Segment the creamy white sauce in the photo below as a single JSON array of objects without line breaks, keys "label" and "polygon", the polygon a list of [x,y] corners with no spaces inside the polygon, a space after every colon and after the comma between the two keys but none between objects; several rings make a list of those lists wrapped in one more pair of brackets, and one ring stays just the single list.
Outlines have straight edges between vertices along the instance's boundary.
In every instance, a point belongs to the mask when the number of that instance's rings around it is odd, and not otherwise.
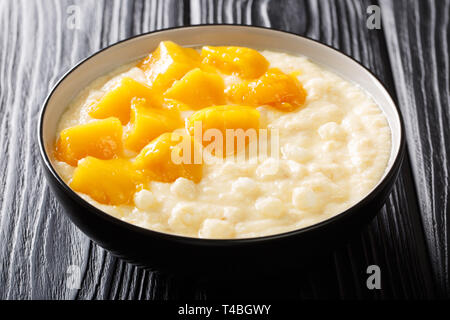
[{"label": "creamy white sauce", "polygon": [[[172,183],[153,182],[135,195],[135,206],[110,206],[99,204],[86,195],[80,195],[86,200],[102,210],[124,221],[146,228],[164,232],[204,238],[246,238],[280,233],[309,226],[332,217],[353,205],[371,191],[381,178],[387,165],[391,148],[391,132],[386,119],[378,106],[360,87],[313,63],[306,58],[282,53],[262,51],[272,67],[277,67],[287,73],[299,71],[299,79],[308,93],[305,106],[294,112],[284,113],[268,107],[259,107],[264,126],[279,130],[279,158],[255,159],[239,162],[231,161],[215,164],[205,164],[203,179],[197,184],[182,178]],[[95,81],[70,105],[60,122],[57,136],[65,128],[92,121],[86,110],[89,105],[99,99],[125,76],[143,82],[147,81],[144,73],[136,67],[126,66],[113,73]],[[66,182],[70,181],[74,168],[64,163],[54,161],[55,168]],[[230,76],[225,82],[236,82]]]}]

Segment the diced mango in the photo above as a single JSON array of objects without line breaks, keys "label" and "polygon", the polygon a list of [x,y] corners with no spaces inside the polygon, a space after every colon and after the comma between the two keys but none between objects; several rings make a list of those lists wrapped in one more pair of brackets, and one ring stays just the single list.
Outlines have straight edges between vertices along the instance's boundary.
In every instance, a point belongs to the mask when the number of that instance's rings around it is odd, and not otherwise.
[{"label": "diced mango", "polygon": [[[255,129],[255,138],[257,134],[256,130],[259,129],[260,123],[260,115],[259,111],[252,107],[232,105],[225,105],[223,106],[215,106],[203,109],[198,111],[191,116],[186,123],[187,129],[191,135],[196,136],[195,128],[197,124],[195,123],[201,123],[202,136],[202,143],[205,146],[213,142],[209,141],[203,141],[203,134],[210,129],[218,129],[222,136],[222,155],[230,154],[230,146],[227,150],[227,142],[229,146],[232,142],[234,147],[231,151],[235,152],[242,151],[238,147],[238,136],[234,130],[233,141],[227,141],[227,135],[226,130],[229,129],[235,130],[242,129],[244,134],[249,129]],[[248,142],[244,136],[245,142],[242,146],[245,146]]]},{"label": "diced mango", "polygon": [[91,106],[89,112],[90,116],[97,119],[103,119],[109,117],[117,117],[124,125],[128,123],[130,118],[130,109],[132,98],[144,98],[148,103],[154,107],[159,107],[162,102],[160,97],[154,93],[152,89],[146,85],[130,78],[123,78],[118,86],[104,95],[104,96],[98,103]]},{"label": "diced mango", "polygon": [[167,98],[163,101],[165,101],[165,108],[171,110],[180,112],[187,111],[192,111],[192,108],[189,106],[177,100],[171,99],[167,99]]},{"label": "diced mango", "polygon": [[196,68],[188,72],[182,79],[175,81],[171,88],[166,91],[164,95],[167,98],[176,100],[197,110],[208,106],[221,104],[225,103],[224,82],[220,75],[205,72],[198,68]]},{"label": "diced mango", "polygon": [[144,181],[143,174],[132,166],[130,161],[123,159],[102,160],[92,157],[87,157],[80,161],[78,166],[75,171],[69,186],[75,191],[89,195],[93,199],[100,203],[110,205],[115,205],[128,204],[132,203],[134,193],[140,189]]},{"label": "diced mango", "polygon": [[146,145],[163,133],[171,131],[184,126],[178,112],[165,109],[157,109],[149,107],[144,99],[136,99],[132,101],[131,112],[131,121],[130,119],[131,128],[129,132],[127,132],[125,139],[125,148],[138,152]]},{"label": "diced mango", "polygon": [[159,45],[157,49],[153,52],[138,65],[146,74],[153,88],[162,94],[164,92],[172,85],[174,81],[180,79],[189,71],[199,66],[201,61],[199,53],[195,50],[191,48],[184,48],[170,41],[162,41]]},{"label": "diced mango", "polygon": [[87,156],[93,156],[102,159],[111,159],[121,154],[122,150],[122,126],[119,119],[111,117],[103,120],[94,121],[89,123],[68,128],[62,131],[56,145],[55,156],[57,160],[65,162],[75,167],[79,160]]},{"label": "diced mango", "polygon": [[269,62],[258,51],[249,48],[228,46],[220,47],[204,46],[201,53],[202,61],[202,65],[214,66],[222,72],[226,74],[235,74],[245,79],[253,79],[258,77],[268,70]]},{"label": "diced mango", "polygon": [[152,180],[164,182],[173,182],[180,176],[198,183],[202,177],[201,152],[200,146],[188,135],[180,135],[176,133],[164,133],[146,146],[135,159],[134,164],[135,168],[142,170],[147,177]]},{"label": "diced mango", "polygon": [[227,95],[230,100],[237,103],[253,106],[269,105],[283,111],[292,111],[304,105],[306,98],[306,92],[300,82],[294,77],[286,74],[276,68],[269,70],[262,76],[258,79],[253,81],[245,81],[233,85],[227,89]]}]

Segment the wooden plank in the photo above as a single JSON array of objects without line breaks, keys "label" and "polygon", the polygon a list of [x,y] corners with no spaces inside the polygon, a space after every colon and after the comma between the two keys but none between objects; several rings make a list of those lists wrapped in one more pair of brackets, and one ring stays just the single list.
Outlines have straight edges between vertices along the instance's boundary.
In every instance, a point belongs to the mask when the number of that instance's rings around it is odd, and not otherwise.
[{"label": "wooden plank", "polygon": [[[194,0],[189,1],[163,0],[139,1],[38,0],[32,1],[0,1],[0,46],[9,49],[0,51],[0,110],[2,117],[0,124],[0,154],[6,155],[0,159],[0,284],[0,298],[21,299],[41,298],[48,299],[203,299],[236,296],[248,297],[305,298],[417,298],[434,296],[422,234],[421,223],[410,167],[407,161],[393,194],[377,219],[351,244],[318,263],[313,270],[292,275],[277,275],[244,279],[228,277],[226,282],[215,279],[188,279],[149,272],[127,264],[113,257],[81,234],[66,218],[45,184],[39,164],[35,138],[38,110],[48,91],[61,75],[81,59],[114,42],[142,32],[178,25],[204,23],[232,23],[253,24],[291,31],[317,39],[337,47],[355,57],[381,77],[392,91],[394,87],[382,31],[370,31],[365,28],[365,10],[371,1],[344,0],[340,1]],[[369,264],[378,264],[382,271],[382,291],[368,291],[365,285],[366,269]],[[83,282],[80,290],[67,288],[69,265],[79,266]],[[82,21],[79,29],[67,28],[68,9],[79,10]]]},{"label": "wooden plank", "polygon": [[381,1],[382,9],[383,27],[386,31],[386,38],[399,101],[405,120],[409,150],[419,201],[429,251],[440,294],[448,297],[450,293],[449,268],[449,241],[448,232],[450,225],[448,218],[449,212],[449,185],[450,123],[450,83],[449,45],[450,29],[449,21],[450,11],[450,0],[434,1],[397,2]]}]

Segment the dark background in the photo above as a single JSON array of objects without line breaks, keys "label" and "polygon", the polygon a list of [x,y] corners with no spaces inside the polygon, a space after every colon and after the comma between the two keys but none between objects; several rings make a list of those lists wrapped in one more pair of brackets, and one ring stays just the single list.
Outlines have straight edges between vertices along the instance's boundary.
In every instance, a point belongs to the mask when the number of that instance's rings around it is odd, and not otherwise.
[{"label": "dark background", "polygon": [[[418,298],[450,297],[448,240],[449,167],[447,161],[450,150],[449,20],[450,1],[318,0],[303,1],[287,0],[184,0],[121,1],[117,0],[0,0],[0,299],[204,299],[234,297],[253,297],[307,299],[316,298],[367,299]],[[333,46],[352,56],[375,73],[386,85],[398,103],[404,118],[407,132],[408,154],[394,191],[376,219],[345,247],[315,263],[313,268],[287,274],[240,279],[235,276],[220,275],[217,279],[190,279],[154,273],[134,267],[114,257],[90,241],[68,221],[45,183],[39,161],[36,137],[39,110],[45,97],[59,78],[80,60],[106,46],[133,35],[163,28],[201,23],[231,23],[255,25],[290,31],[313,38]],[[381,6],[382,30],[370,30],[366,27],[367,9],[371,5]],[[366,284],[368,265],[380,266],[382,289],[368,290]],[[78,266],[82,282],[80,290],[68,288],[70,265]],[[72,29],[74,13],[80,20],[79,28]]]}]

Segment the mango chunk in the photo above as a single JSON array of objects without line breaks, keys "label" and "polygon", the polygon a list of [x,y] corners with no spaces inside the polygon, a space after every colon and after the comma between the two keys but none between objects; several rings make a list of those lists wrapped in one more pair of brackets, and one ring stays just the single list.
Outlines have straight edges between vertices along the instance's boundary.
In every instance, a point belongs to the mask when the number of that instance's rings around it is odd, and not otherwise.
[{"label": "mango chunk", "polygon": [[183,122],[180,117],[178,112],[165,109],[157,109],[149,107],[144,99],[136,99],[132,101],[131,112],[131,121],[130,119],[131,128],[129,132],[127,132],[124,143],[126,148],[138,152],[146,145],[163,133],[172,131],[183,126]]},{"label": "mango chunk", "polygon": [[245,79],[253,79],[259,77],[267,71],[269,64],[265,57],[255,50],[250,48],[229,46],[220,47],[204,46],[201,53],[202,60],[202,64],[205,65],[213,66],[226,74],[235,74]]},{"label": "mango chunk", "polygon": [[104,95],[104,96],[98,103],[91,106],[89,112],[90,116],[97,119],[103,119],[109,117],[118,117],[123,125],[128,124],[130,117],[130,109],[132,98],[142,98],[146,99],[148,103],[155,107],[159,107],[161,104],[161,98],[156,95],[152,89],[146,85],[130,78],[123,78],[118,86]]},{"label": "mango chunk", "polygon": [[134,193],[140,189],[144,181],[142,173],[134,169],[130,161],[123,159],[102,160],[92,157],[87,157],[80,161],[78,166],[75,170],[73,177],[70,183],[70,187],[75,191],[89,195],[93,199],[102,204],[112,205],[131,204],[133,200]]},{"label": "mango chunk", "polygon": [[171,99],[167,99],[166,97],[165,102],[165,107],[166,109],[180,112],[188,111],[192,111],[192,108],[189,106],[177,100]]},{"label": "mango chunk", "polygon": [[198,68],[196,68],[188,72],[182,79],[175,81],[171,88],[168,89],[164,94],[166,98],[177,100],[184,104],[189,106],[193,109],[199,109],[213,105],[217,105],[225,103],[224,82],[220,75],[205,72]]},{"label": "mango chunk", "polygon": [[[222,106],[215,106],[203,109],[196,112],[187,120],[186,125],[188,131],[192,136],[197,136],[196,131],[199,124],[201,124],[202,138],[202,142],[204,146],[209,145],[213,141],[207,141],[202,137],[208,129],[215,129],[219,130],[222,136],[222,155],[238,152],[250,141],[244,136],[238,134],[243,134],[249,129],[254,129],[254,133],[253,138],[257,136],[257,130],[260,126],[260,115],[259,111],[252,107],[233,105],[224,105]],[[233,133],[232,140],[228,141],[226,129],[233,129]],[[240,146],[238,140],[240,138],[245,140]],[[215,150],[214,154],[220,156]]]},{"label": "mango chunk", "polygon": [[176,133],[164,133],[154,140],[141,150],[140,154],[136,158],[134,162],[134,167],[143,171],[148,178],[155,181],[166,182],[172,182],[181,177],[192,180],[196,183],[200,181],[202,177],[201,148],[189,135],[180,135]]},{"label": "mango chunk", "polygon": [[61,132],[56,144],[55,156],[57,160],[65,162],[75,167],[79,160],[87,156],[93,156],[102,159],[111,159],[121,154],[122,150],[122,126],[119,119],[111,117],[103,120],[95,121],[65,129]]},{"label": "mango chunk", "polygon": [[253,106],[269,105],[283,111],[292,111],[304,105],[306,98],[306,92],[300,82],[294,77],[286,74],[276,68],[268,70],[265,74],[258,79],[253,81],[243,81],[230,87],[226,90],[228,98],[235,103],[238,103]]},{"label": "mango chunk", "polygon": [[138,65],[146,74],[150,82],[153,89],[161,93],[165,92],[173,83],[176,80],[180,79],[189,71],[200,66],[201,59],[199,53],[195,50],[191,48],[184,48],[171,41],[162,41],[159,45],[157,49],[153,52]]}]

